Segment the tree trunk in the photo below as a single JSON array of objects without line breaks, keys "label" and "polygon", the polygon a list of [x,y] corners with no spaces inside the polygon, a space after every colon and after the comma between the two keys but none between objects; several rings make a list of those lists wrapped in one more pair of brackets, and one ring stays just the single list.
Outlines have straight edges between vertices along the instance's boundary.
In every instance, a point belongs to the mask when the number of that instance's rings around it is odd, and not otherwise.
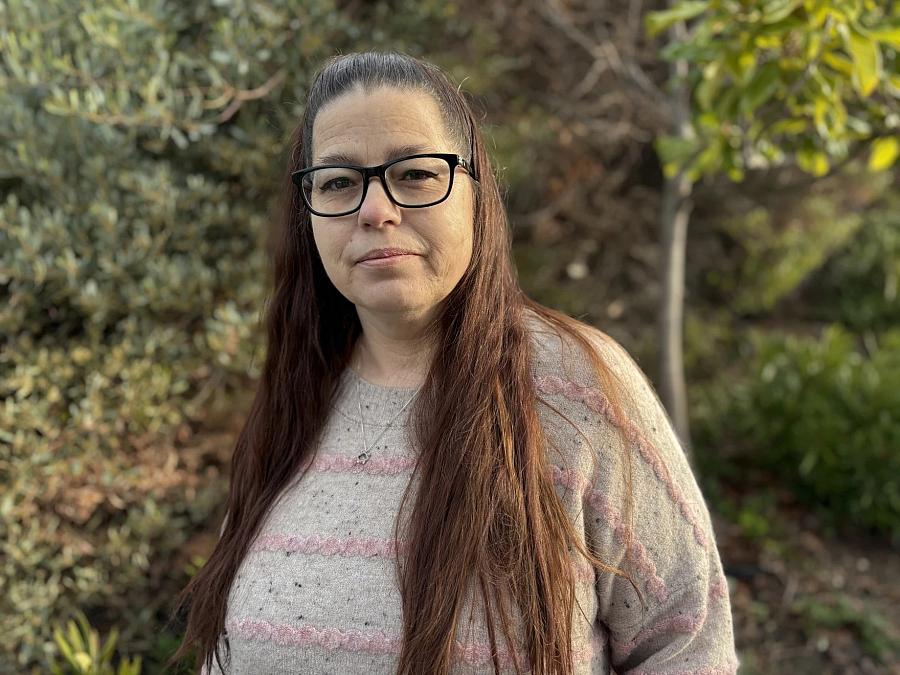
[{"label": "tree trunk", "polygon": [[[683,359],[683,327],[686,245],[687,232],[692,203],[690,199],[693,185],[690,178],[681,170],[676,176],[665,179],[661,218],[661,242],[662,268],[659,331],[659,389],[662,402],[672,419],[676,432],[690,460],[692,453]],[[673,72],[671,98],[671,107],[675,132],[680,135],[691,135],[689,92],[685,83],[687,65],[683,60],[672,63]],[[671,27],[676,39],[684,37],[685,27],[682,21]]]},{"label": "tree trunk", "polygon": [[675,430],[686,452],[690,456],[691,444],[683,362],[683,321],[686,238],[691,204],[689,199],[692,185],[685,177],[680,175],[666,181],[663,197],[662,220],[662,285],[659,332],[660,336],[659,371],[661,400],[672,418]]}]

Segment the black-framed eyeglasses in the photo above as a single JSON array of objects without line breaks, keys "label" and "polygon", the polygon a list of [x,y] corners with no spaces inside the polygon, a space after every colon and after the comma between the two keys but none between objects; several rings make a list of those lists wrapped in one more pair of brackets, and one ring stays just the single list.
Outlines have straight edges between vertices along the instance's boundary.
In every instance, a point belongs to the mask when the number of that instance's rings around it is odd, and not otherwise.
[{"label": "black-framed eyeglasses", "polygon": [[479,182],[472,164],[457,154],[447,153],[423,153],[395,159],[378,166],[366,167],[349,164],[332,164],[316,166],[296,171],[291,174],[292,181],[299,187],[305,204],[311,213],[320,216],[333,217],[351,214],[360,208],[365,198],[370,180],[374,175],[379,178],[386,193],[393,203],[403,208],[422,208],[435,205],[445,200],[452,190],[456,166],[463,168],[474,181]]}]

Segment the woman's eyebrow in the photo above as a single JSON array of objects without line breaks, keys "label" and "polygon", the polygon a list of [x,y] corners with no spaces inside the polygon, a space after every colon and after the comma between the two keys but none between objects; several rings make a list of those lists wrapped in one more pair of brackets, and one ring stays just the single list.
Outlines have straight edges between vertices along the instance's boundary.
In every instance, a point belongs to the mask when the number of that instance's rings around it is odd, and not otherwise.
[{"label": "woman's eyebrow", "polygon": [[[433,151],[427,147],[420,145],[405,145],[392,148],[387,152],[385,162],[405,156]],[[351,164],[360,165],[361,163],[354,157],[350,155],[338,152],[324,155],[317,159],[313,164],[329,164],[333,163],[340,164]]]}]

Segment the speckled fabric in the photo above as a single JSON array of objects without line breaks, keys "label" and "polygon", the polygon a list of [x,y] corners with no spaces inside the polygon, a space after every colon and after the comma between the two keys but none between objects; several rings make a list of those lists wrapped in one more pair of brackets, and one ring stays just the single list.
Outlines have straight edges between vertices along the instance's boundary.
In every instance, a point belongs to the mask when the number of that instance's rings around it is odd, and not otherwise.
[{"label": "speckled fabric", "polygon": [[[627,419],[616,419],[583,354],[529,314],[528,323],[535,347],[533,371],[553,481],[568,513],[589,547],[606,563],[629,571],[647,602],[646,612],[627,579],[596,571],[574,553],[572,559],[577,584],[573,623],[575,673],[727,675],[738,671],[729,594],[706,503],[655,391],[626,351],[591,332],[597,350],[635,400],[626,406]],[[401,603],[395,575],[394,522],[405,487],[416,478],[406,410],[388,429],[386,424],[415,390],[381,387],[360,379],[348,368],[311,470],[282,493],[242,564],[228,598],[225,631],[219,642],[229,646],[225,672],[234,675],[317,673],[374,675],[396,673],[402,628]],[[463,619],[457,629],[453,673],[494,673],[480,595],[470,590]],[[633,516],[626,520],[623,449],[617,426],[624,428],[632,461]],[[365,428],[370,443],[384,430],[365,465],[355,460],[363,448],[355,385],[359,384]],[[515,672],[510,654],[498,632],[499,659],[505,674]],[[633,535],[632,551],[626,559],[624,541]],[[517,652],[521,664],[528,663],[523,651]],[[221,673],[214,660],[212,673]]]}]

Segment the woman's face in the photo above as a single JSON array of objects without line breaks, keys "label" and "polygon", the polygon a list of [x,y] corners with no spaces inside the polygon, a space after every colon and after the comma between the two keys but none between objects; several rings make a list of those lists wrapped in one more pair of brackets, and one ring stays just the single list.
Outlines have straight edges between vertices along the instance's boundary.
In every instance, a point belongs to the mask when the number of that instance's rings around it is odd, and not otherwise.
[{"label": "woman's face", "polygon": [[[391,202],[378,178],[372,178],[360,210],[352,214],[335,217],[311,216],[314,239],[325,270],[335,287],[356,306],[359,313],[390,320],[429,319],[434,308],[449,295],[466,270],[472,255],[474,192],[471,180],[462,168],[456,168],[451,192],[445,201],[426,208],[402,208]],[[428,94],[383,87],[367,93],[355,88],[320,108],[313,125],[312,165],[323,164],[327,155],[344,155],[355,165],[374,166],[403,155],[431,152],[457,152],[446,132],[436,101]],[[358,261],[366,253],[379,248],[398,248],[415,252],[376,263]],[[397,154],[397,150],[406,147],[407,151]]]}]

